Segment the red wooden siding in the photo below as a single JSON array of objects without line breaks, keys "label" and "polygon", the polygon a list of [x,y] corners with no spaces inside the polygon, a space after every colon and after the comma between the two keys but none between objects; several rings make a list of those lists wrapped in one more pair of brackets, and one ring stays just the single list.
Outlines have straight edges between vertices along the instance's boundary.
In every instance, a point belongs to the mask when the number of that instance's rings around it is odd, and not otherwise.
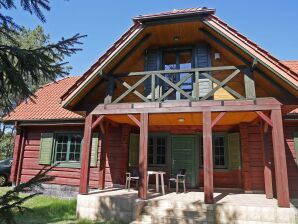
[{"label": "red wooden siding", "polygon": [[284,127],[285,143],[285,147],[287,163],[288,174],[289,188],[290,197],[293,198],[298,198],[298,168],[296,163],[295,163],[297,155],[296,152],[294,142],[294,132],[298,132],[298,127],[297,123],[292,123],[294,124],[286,124]]},{"label": "red wooden siding", "polygon": [[[109,149],[107,154],[106,169],[106,186],[110,186],[112,183],[117,184],[123,184],[125,180],[125,175],[128,156],[127,152],[124,148],[128,147],[128,139],[129,135],[128,133],[129,129],[123,130],[118,127],[112,127],[111,130]],[[24,158],[22,166],[21,179],[22,182],[26,181],[33,177],[38,171],[44,167],[44,166],[38,164],[39,158],[40,137],[42,132],[47,131],[79,131],[83,132],[83,127],[66,127],[62,128],[48,127],[30,127],[28,129],[27,138],[25,142]],[[48,174],[56,178],[51,183],[68,185],[75,186],[79,186],[80,178],[80,168],[67,168],[57,167]],[[99,144],[97,167],[90,168],[90,173],[89,186],[93,188],[98,188],[99,184],[99,161],[101,148],[102,144],[100,139]]]}]

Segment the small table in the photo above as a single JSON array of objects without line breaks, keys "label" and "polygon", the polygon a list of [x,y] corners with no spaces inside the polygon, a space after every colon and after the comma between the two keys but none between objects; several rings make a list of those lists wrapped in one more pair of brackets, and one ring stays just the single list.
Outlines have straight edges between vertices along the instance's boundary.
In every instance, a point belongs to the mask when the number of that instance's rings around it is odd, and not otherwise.
[{"label": "small table", "polygon": [[159,192],[159,174],[161,178],[161,184],[162,192],[163,196],[165,194],[164,183],[164,174],[166,174],[165,172],[161,171],[148,171],[147,174],[148,174],[147,179],[147,188],[148,190],[149,180],[149,176],[151,175],[155,175],[156,177],[156,192]]}]

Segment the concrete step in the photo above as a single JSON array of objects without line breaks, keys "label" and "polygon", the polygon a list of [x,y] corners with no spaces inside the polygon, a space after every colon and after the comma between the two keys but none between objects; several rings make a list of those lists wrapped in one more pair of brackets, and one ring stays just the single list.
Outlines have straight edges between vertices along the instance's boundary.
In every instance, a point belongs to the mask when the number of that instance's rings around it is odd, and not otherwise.
[{"label": "concrete step", "polygon": [[[207,224],[207,221],[205,217],[197,218],[185,218],[187,217],[182,218],[182,217],[180,218],[172,216],[168,216],[150,215],[142,215],[140,219],[132,223],[137,224],[141,223],[144,224],[200,224],[205,223]],[[208,224],[213,222],[208,221]]]}]

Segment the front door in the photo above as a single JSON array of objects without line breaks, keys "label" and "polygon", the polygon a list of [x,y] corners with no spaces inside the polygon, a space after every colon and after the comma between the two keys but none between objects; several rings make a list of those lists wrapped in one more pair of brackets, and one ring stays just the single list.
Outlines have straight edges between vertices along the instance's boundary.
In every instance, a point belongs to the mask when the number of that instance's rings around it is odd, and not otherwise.
[{"label": "front door", "polygon": [[180,169],[186,169],[186,182],[189,187],[195,187],[196,185],[196,181],[197,175],[195,163],[195,136],[189,135],[173,135],[172,138],[172,174],[176,174],[179,168]]}]

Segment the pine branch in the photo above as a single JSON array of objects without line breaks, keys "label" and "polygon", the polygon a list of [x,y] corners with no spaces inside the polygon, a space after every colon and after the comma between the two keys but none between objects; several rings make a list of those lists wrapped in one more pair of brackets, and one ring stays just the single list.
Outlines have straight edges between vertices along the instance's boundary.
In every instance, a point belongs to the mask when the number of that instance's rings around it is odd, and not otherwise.
[{"label": "pine branch", "polygon": [[23,197],[20,196],[20,193],[26,193],[31,192],[37,189],[42,190],[43,190],[42,184],[52,180],[55,178],[47,175],[54,167],[58,165],[58,164],[55,165],[45,169],[40,170],[37,175],[36,175],[28,181],[17,186],[2,196],[0,198],[0,220],[2,219],[4,221],[8,224],[13,223],[15,223],[13,216],[14,216],[14,211],[18,211],[19,213],[23,213],[26,211],[30,210],[30,209],[23,206],[23,203],[32,198],[38,195],[42,194],[42,192],[36,192]]}]

